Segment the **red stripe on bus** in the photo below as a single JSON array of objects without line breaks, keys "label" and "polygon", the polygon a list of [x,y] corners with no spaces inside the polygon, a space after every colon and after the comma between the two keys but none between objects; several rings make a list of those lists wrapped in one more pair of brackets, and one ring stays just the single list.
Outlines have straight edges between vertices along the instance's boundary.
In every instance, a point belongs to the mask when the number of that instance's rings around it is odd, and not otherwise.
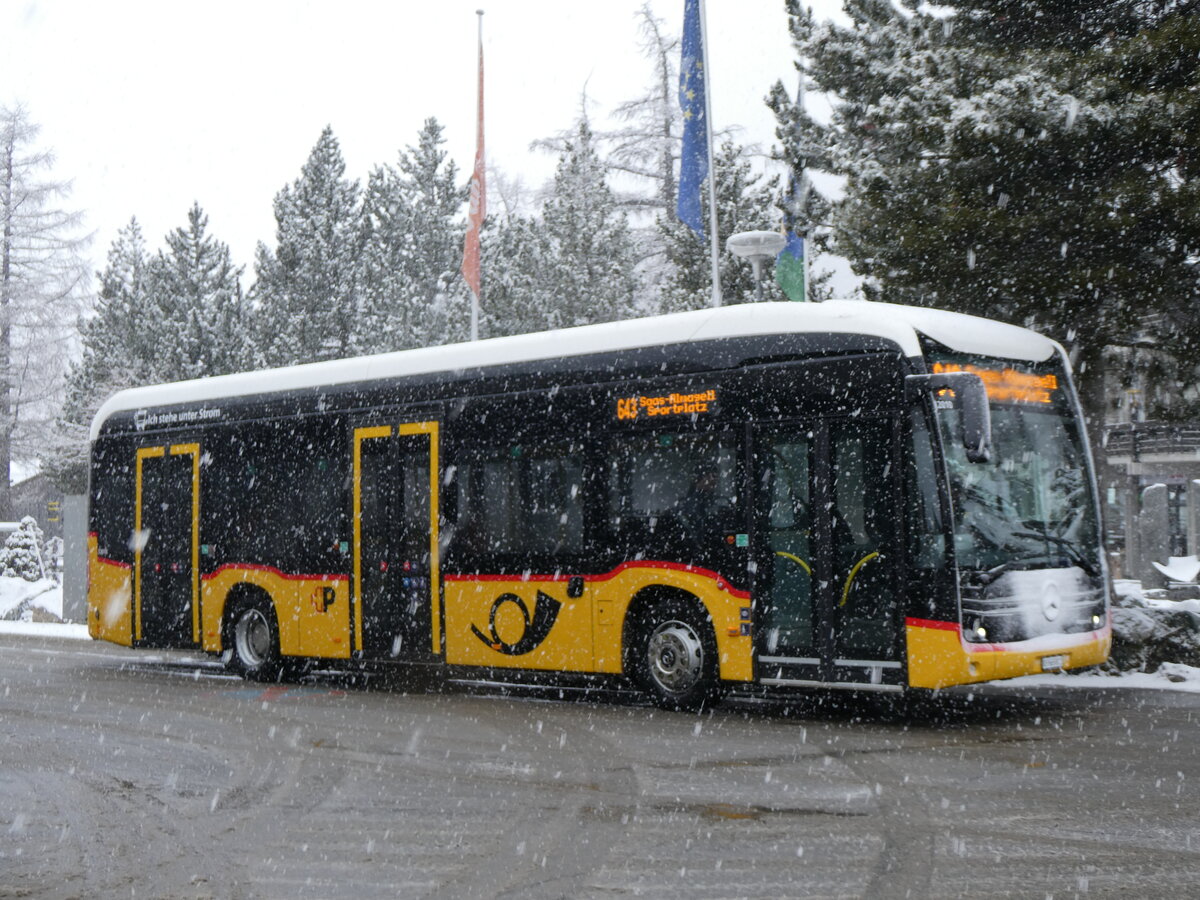
[{"label": "red stripe on bus", "polygon": [[518,575],[479,574],[463,575],[446,574],[442,578],[446,581],[515,581],[532,582],[536,581],[565,582],[574,577],[583,577],[586,582],[600,582],[610,580],[625,570],[635,568],[664,569],[683,572],[714,580],[719,588],[740,599],[747,599],[751,596],[749,592],[735,588],[717,572],[700,567],[666,561],[642,560],[625,562],[606,573],[577,576],[566,574],[537,574],[525,573]]},{"label": "red stripe on bus", "polygon": [[906,625],[910,627],[914,627],[934,629],[952,631],[957,633],[961,631],[961,626],[957,623],[942,621],[921,619],[910,617],[906,619]]},{"label": "red stripe on bus", "polygon": [[220,566],[212,572],[207,574],[202,574],[201,579],[206,581],[214,578],[223,571],[227,569],[266,572],[287,580],[336,581],[348,581],[350,576],[343,574],[294,574],[286,573],[275,567],[256,564],[247,564],[227,563]]},{"label": "red stripe on bus", "polygon": [[124,569],[133,569],[131,564],[97,556],[97,563],[118,567]]}]

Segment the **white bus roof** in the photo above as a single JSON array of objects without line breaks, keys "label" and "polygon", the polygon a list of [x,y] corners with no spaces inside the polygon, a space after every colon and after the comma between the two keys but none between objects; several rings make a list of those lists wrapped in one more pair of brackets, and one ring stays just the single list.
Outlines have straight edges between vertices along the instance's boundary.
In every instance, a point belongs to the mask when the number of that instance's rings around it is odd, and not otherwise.
[{"label": "white bus roof", "polygon": [[114,394],[99,409],[91,425],[91,440],[96,438],[105,419],[118,412],[415,375],[458,371],[499,365],[733,337],[796,333],[861,334],[893,341],[906,356],[920,356],[919,333],[960,352],[1037,362],[1048,360],[1058,347],[1053,341],[1030,330],[959,313],[863,301],[842,300],[808,304],[784,302],[745,304],[419,349],[213,377],[130,389]]}]

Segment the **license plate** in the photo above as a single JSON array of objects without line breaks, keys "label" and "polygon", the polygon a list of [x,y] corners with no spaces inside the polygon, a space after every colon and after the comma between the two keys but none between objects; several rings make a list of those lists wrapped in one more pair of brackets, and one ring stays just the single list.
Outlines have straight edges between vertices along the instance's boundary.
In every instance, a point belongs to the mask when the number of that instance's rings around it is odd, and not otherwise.
[{"label": "license plate", "polygon": [[1067,657],[1062,655],[1055,655],[1041,658],[1041,669],[1046,672],[1061,671],[1067,661]]}]

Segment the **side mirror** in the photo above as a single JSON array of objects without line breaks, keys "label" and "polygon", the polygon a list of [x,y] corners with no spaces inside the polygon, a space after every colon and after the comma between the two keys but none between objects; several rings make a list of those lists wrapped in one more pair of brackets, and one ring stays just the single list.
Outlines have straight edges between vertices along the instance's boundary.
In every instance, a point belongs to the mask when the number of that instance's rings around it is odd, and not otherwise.
[{"label": "side mirror", "polygon": [[962,429],[961,440],[968,460],[974,463],[987,462],[991,457],[991,430],[990,409],[985,385],[979,376],[965,372],[949,372],[944,373],[921,375],[907,375],[905,381],[906,391],[911,398],[921,392],[949,390],[953,392],[955,403],[959,410]]}]

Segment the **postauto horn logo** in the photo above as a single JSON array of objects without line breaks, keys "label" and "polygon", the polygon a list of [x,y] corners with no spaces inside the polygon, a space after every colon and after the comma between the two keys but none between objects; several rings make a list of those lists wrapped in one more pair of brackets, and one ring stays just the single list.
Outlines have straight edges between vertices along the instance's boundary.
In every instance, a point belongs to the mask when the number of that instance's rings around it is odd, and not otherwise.
[{"label": "postauto horn logo", "polygon": [[[538,590],[536,598],[535,609],[532,617],[523,599],[512,593],[501,594],[492,605],[489,617],[489,634],[484,634],[475,624],[470,627],[479,640],[492,649],[506,655],[519,656],[531,652],[543,643],[553,626],[561,607],[561,602]],[[502,640],[498,634],[496,622],[498,612],[504,605],[510,603],[516,605],[524,620],[524,627],[521,637],[512,643]]]}]

